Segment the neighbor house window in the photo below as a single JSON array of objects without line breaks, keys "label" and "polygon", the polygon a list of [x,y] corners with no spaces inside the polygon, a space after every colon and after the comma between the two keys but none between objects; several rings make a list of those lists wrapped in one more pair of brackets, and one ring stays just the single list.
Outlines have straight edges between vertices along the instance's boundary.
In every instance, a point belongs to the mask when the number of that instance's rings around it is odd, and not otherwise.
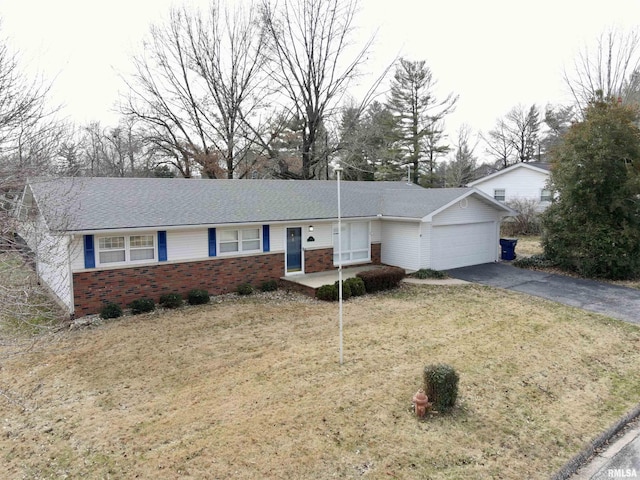
[{"label": "neighbor house window", "polygon": [[100,264],[134,262],[155,259],[155,239],[154,235],[133,235],[129,236],[118,236],[102,237],[98,239],[98,258]]},{"label": "neighbor house window", "polygon": [[505,200],[505,189],[494,189],[494,199],[498,201],[504,202]]},{"label": "neighbor house window", "polygon": [[551,191],[547,189],[543,189],[541,192],[540,201],[543,202],[550,202],[552,199],[552,195]]},{"label": "neighbor house window", "polygon": [[[341,247],[342,263],[354,263],[368,261],[370,260],[370,245],[369,222],[351,222],[342,224],[342,233],[341,237],[342,243]],[[333,224],[333,258],[334,264],[338,264],[339,259],[338,224]]]},{"label": "neighbor house window", "polygon": [[231,230],[220,230],[219,235],[219,251],[221,254],[238,252],[253,252],[261,250],[261,245],[260,228],[247,228],[249,229]]}]

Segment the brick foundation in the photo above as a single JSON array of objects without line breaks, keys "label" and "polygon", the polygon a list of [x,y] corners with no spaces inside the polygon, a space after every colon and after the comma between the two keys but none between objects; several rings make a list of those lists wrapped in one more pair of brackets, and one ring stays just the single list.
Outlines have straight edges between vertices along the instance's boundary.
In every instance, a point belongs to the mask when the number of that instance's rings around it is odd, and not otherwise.
[{"label": "brick foundation", "polygon": [[[263,281],[274,280],[278,281],[284,274],[284,253],[274,253],[252,256],[229,258],[216,258],[197,262],[171,263],[107,270],[84,271],[73,274],[74,304],[76,317],[97,313],[106,302],[114,302],[124,307],[134,300],[147,296],[157,302],[162,294],[175,292],[185,295],[190,290],[195,288],[207,290],[212,296],[235,291],[238,285],[247,282],[258,288]],[[305,273],[313,273],[334,270],[332,248],[305,251]],[[380,264],[380,244],[371,244],[371,263]]]},{"label": "brick foundation", "polygon": [[234,291],[238,285],[247,282],[258,288],[262,282],[269,280],[277,280],[283,275],[284,253],[228,258],[218,258],[205,261],[155,265],[108,270],[79,272],[73,274],[74,302],[76,316],[98,313],[105,302],[114,302],[124,307],[134,300],[147,296],[157,302],[162,294],[175,292],[185,295],[191,289],[206,289],[212,296]]}]

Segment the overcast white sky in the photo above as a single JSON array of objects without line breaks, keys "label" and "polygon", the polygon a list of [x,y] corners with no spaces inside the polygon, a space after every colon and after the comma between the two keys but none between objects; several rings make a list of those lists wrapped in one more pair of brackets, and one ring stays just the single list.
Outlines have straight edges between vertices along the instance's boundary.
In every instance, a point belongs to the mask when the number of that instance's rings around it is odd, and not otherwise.
[{"label": "overcast white sky", "polygon": [[[464,121],[476,130],[487,130],[512,107],[520,103],[524,105],[558,103],[568,100],[562,78],[563,68],[570,68],[578,52],[608,28],[615,27],[626,30],[640,24],[640,2],[636,0],[608,0],[597,5],[583,0],[438,0],[362,0],[361,24],[363,36],[368,36],[375,28],[379,29],[368,69],[377,74],[397,53],[415,60],[426,60],[438,81],[442,96],[451,91],[460,95],[457,111],[447,121],[450,134]],[[117,73],[128,70],[130,56],[137,51],[152,22],[158,22],[166,15],[173,0],[0,0],[1,32],[31,69],[37,69],[49,78],[54,78],[54,99],[65,106],[65,113],[79,124],[95,119],[107,124],[116,122],[117,115],[111,111],[122,85]],[[207,0],[185,0],[192,4],[207,4]]]}]

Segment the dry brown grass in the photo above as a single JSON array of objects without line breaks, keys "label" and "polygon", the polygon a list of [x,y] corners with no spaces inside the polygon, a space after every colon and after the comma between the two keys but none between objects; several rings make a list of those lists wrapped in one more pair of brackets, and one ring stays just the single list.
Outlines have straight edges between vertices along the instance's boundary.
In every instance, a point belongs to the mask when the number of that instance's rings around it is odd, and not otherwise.
[{"label": "dry brown grass", "polygon": [[[640,331],[634,326],[520,294],[483,287],[404,286],[394,293],[356,299],[345,304],[345,365],[338,366],[337,305],[293,298],[279,301],[258,298],[125,318],[91,329],[70,332],[35,346],[30,352],[4,359],[0,373],[2,433],[0,449],[8,478],[360,478],[491,479],[547,478],[576,452],[640,400]],[[461,375],[459,405],[453,414],[417,422],[410,410],[411,397],[420,386],[424,364],[450,362]]]},{"label": "dry brown grass", "polygon": [[516,251],[517,255],[525,256],[529,256],[544,253],[540,241],[540,236],[520,236],[516,245]]}]

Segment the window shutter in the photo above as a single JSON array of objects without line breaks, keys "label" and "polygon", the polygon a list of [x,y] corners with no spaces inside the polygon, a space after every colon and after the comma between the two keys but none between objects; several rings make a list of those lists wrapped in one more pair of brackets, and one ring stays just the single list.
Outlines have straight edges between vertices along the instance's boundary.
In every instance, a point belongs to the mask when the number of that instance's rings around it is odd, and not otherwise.
[{"label": "window shutter", "polygon": [[270,229],[269,225],[263,225],[262,227],[263,243],[263,252],[270,252]]},{"label": "window shutter", "polygon": [[209,257],[215,257],[216,255],[216,229],[214,228],[209,228],[208,231]]},{"label": "window shutter", "polygon": [[158,260],[162,262],[163,261],[167,261],[167,238],[166,231],[158,231],[157,235],[158,241]]},{"label": "window shutter", "polygon": [[94,239],[94,235],[84,235],[84,264],[85,268],[95,268],[95,256]]}]

